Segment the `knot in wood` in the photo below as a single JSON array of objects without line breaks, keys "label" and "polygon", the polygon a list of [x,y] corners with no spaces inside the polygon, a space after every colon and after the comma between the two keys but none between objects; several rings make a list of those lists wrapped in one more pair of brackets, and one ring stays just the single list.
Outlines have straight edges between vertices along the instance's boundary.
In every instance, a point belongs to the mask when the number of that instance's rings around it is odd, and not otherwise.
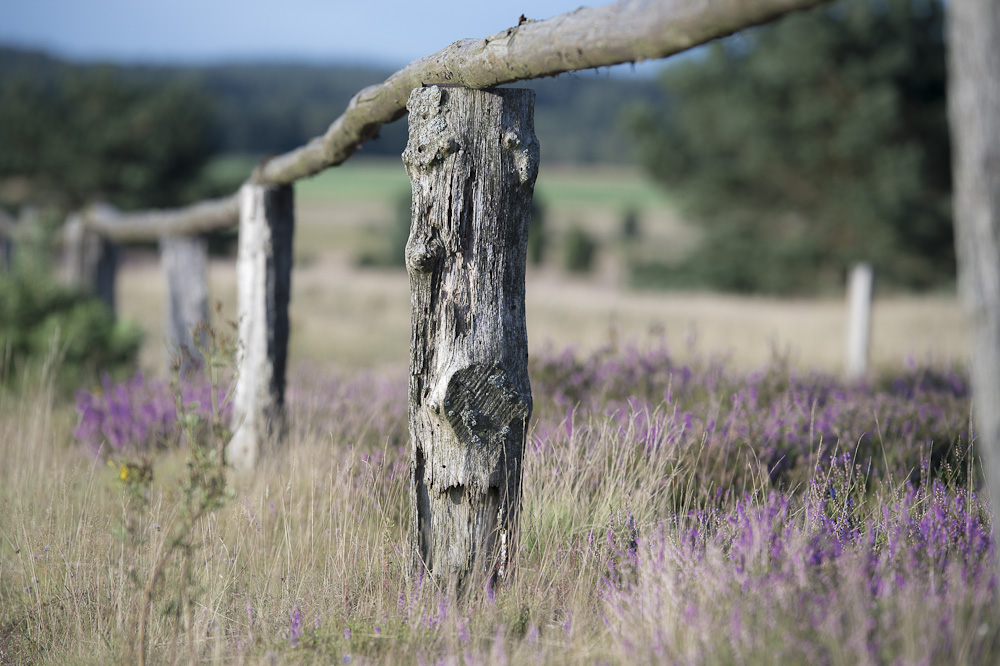
[{"label": "knot in wood", "polygon": [[522,185],[534,182],[537,176],[540,157],[539,144],[533,135],[528,135],[526,143],[514,129],[507,129],[503,136],[503,147],[512,154],[518,174],[519,181]]},{"label": "knot in wood", "polygon": [[415,169],[419,171],[428,171],[436,165],[441,163],[450,155],[458,151],[459,145],[455,139],[445,134],[447,127],[439,128],[440,132],[436,132],[428,126],[427,132],[419,136],[412,137],[402,155],[404,163],[408,169]]},{"label": "knot in wood", "polygon": [[477,446],[504,440],[512,431],[512,426],[521,431],[531,412],[531,396],[516,387],[503,369],[497,366],[486,367],[475,364],[457,371],[449,380],[444,402],[447,419],[460,439]]},{"label": "knot in wood", "polygon": [[440,239],[436,237],[428,237],[413,231],[408,239],[405,249],[405,261],[408,270],[412,272],[427,273],[432,272],[439,263],[444,254],[444,248]]}]

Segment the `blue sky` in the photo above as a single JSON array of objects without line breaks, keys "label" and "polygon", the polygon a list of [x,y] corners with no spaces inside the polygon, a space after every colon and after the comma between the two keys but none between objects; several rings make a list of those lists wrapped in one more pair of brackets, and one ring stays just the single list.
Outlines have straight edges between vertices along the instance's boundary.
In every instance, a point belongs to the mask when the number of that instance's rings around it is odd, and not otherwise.
[{"label": "blue sky", "polygon": [[534,0],[530,2],[455,0],[273,0],[266,2],[239,0],[0,0],[0,43],[37,48],[74,59],[169,63],[196,63],[270,60],[367,63],[396,67],[440,49],[459,38],[487,36],[516,24],[522,11],[531,19],[544,19],[579,8],[580,0]]}]

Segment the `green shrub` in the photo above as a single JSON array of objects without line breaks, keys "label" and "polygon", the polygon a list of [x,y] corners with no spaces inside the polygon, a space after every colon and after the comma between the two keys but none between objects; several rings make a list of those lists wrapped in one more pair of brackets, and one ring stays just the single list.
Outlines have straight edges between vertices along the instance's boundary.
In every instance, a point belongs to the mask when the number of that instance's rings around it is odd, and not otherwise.
[{"label": "green shrub", "polygon": [[529,228],[527,244],[527,254],[528,262],[535,266],[539,266],[543,263],[548,240],[545,227],[546,215],[546,210],[544,205],[536,198],[532,200],[531,218],[529,224]]},{"label": "green shrub", "polygon": [[19,270],[0,276],[0,381],[6,384],[18,381],[26,373],[36,373],[47,360],[59,362],[56,384],[61,390],[69,392],[96,378],[101,371],[115,376],[133,370],[142,338],[142,332],[133,324],[117,319],[107,306],[95,297],[58,285],[50,276],[32,271]]},{"label": "green shrub", "polygon": [[623,212],[620,234],[623,240],[628,241],[632,241],[636,240],[640,237],[641,233],[639,215],[638,211],[634,208],[629,208]]},{"label": "green shrub", "polygon": [[358,255],[356,261],[357,265],[364,267],[405,267],[405,250],[409,235],[411,222],[411,192],[408,190],[397,195],[394,210],[394,216],[386,233],[382,235],[381,244],[377,249],[364,251]]},{"label": "green shrub", "polygon": [[565,269],[572,273],[587,273],[591,271],[596,251],[596,243],[585,231],[575,225],[569,230],[565,242]]}]

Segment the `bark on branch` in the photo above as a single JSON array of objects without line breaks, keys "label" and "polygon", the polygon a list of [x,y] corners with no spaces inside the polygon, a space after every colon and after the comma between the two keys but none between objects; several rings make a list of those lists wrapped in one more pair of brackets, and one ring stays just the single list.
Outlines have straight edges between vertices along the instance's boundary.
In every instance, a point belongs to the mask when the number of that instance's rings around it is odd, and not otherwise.
[{"label": "bark on branch", "polygon": [[236,225],[239,219],[239,197],[235,194],[225,198],[202,201],[183,208],[164,210],[152,210],[135,213],[123,213],[108,205],[94,205],[83,212],[83,220],[86,228],[116,242],[128,242],[156,240],[163,236],[180,236],[195,235]]}]

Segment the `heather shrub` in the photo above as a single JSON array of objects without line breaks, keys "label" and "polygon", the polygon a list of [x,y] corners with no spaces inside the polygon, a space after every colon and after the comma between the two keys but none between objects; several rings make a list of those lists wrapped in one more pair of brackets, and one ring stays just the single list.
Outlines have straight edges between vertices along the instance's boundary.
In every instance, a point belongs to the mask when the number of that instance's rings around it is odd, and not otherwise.
[{"label": "heather shrub", "polygon": [[[189,413],[207,423],[211,421],[213,387],[204,377],[194,376],[173,386],[168,382],[147,378],[140,373],[125,382],[115,383],[106,373],[101,379],[101,385],[93,390],[77,392],[76,403],[78,418],[74,434],[76,441],[95,456],[110,456],[124,454],[142,454],[178,446],[182,441],[182,424],[178,416],[178,398]],[[229,387],[227,383],[214,388],[222,416],[227,419],[231,416],[231,405],[228,399]]]},{"label": "heather shrub", "polygon": [[[534,353],[530,364],[535,410],[525,453],[520,543],[513,578],[460,601],[411,574],[408,566],[409,462],[406,371],[296,371],[288,381],[289,440],[253,477],[231,479],[232,497],[190,531],[168,528],[183,537],[178,567],[164,567],[149,608],[149,656],[152,663],[174,661],[171,646],[187,644],[191,661],[244,663],[588,663],[767,664],[996,663],[1000,657],[1000,608],[989,512],[967,449],[968,394],[961,374],[915,367],[858,385],[794,369],[779,360],[756,372],[737,372],[720,361],[677,362],[665,348]],[[137,612],[123,580],[153,581],[165,532],[177,513],[168,450],[151,459],[158,473],[136,498],[135,546],[121,547],[101,532],[124,510],[120,498],[96,491],[103,468],[84,455],[80,473],[36,470],[74,457],[42,455],[4,444],[24,439],[0,418],[4,465],[0,470],[0,528],[26,556],[9,556],[0,583],[5,642],[19,655],[52,655],[51,662],[114,661],[122,649],[121,630]],[[961,462],[934,461],[934,441],[954,434]],[[60,492],[88,500],[51,502],[49,485],[23,489],[26,478],[57,479]],[[48,454],[59,438],[35,438]],[[87,642],[94,633],[109,636],[106,643]]]},{"label": "heather shrub", "polygon": [[[986,663],[999,646],[994,632],[981,622],[996,601],[992,545],[984,500],[971,492],[935,481],[927,486],[884,487],[870,502],[851,505],[851,497],[838,498],[819,476],[803,496],[772,492],[739,500],[726,510],[698,511],[652,527],[635,548],[614,555],[628,565],[631,577],[606,578],[601,594],[612,640],[638,663],[858,663]],[[945,621],[938,612],[914,613],[915,608],[950,608]],[[837,461],[841,474],[851,475],[849,460]],[[724,620],[725,632],[713,630]]]},{"label": "heather shrub", "polygon": [[757,372],[733,373],[720,360],[679,364],[664,347],[641,351],[632,347],[620,352],[607,348],[582,357],[572,352],[536,354],[532,361],[532,383],[536,397],[536,415],[569,420],[573,428],[592,428],[601,420],[632,430],[650,450],[679,443],[698,449],[696,482],[713,488],[740,489],[757,485],[760,477],[773,487],[803,487],[811,477],[815,463],[822,464],[834,454],[848,452],[865,468],[868,479],[908,479],[920,483],[919,462],[925,460],[936,474],[962,481],[969,473],[974,461],[969,454],[967,381],[952,371],[909,370],[901,375],[876,379],[871,385],[847,382],[831,375],[795,372],[780,360]]}]

